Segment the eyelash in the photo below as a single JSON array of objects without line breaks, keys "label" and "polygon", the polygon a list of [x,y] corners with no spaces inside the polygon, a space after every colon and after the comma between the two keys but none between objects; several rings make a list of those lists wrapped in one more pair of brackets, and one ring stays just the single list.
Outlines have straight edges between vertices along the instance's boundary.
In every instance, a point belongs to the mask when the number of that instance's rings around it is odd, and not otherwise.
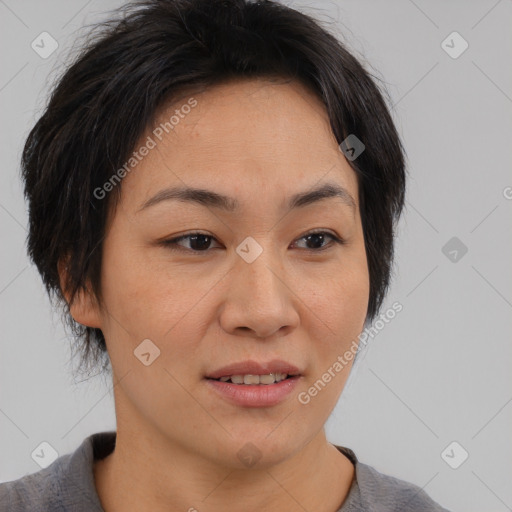
[{"label": "eyelash", "polygon": [[[162,241],[161,244],[165,247],[175,251],[184,251],[196,254],[207,254],[211,252],[211,248],[201,251],[196,250],[184,247],[178,245],[178,242],[189,238],[195,236],[201,235],[209,238],[215,240],[214,236],[207,233],[197,232],[192,232],[174,238]],[[296,240],[301,240],[311,235],[320,234],[326,235],[331,238],[332,242],[341,245],[345,244],[345,240],[329,232],[321,230],[314,230],[303,235]],[[317,249],[301,249],[303,250],[315,253],[322,252],[332,247],[332,243]]]}]

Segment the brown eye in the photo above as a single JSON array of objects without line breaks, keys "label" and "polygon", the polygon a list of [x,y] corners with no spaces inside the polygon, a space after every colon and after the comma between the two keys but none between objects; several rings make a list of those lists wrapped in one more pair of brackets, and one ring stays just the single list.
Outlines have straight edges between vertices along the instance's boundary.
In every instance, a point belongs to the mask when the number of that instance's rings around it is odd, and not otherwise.
[{"label": "brown eye", "polygon": [[[312,232],[305,235],[297,240],[305,240],[305,245],[304,249],[313,251],[318,252],[322,250],[326,249],[330,247],[335,243],[344,244],[343,240],[328,232],[322,231],[318,231],[316,232]],[[327,243],[330,239],[331,243]]]},{"label": "brown eye", "polygon": [[[198,253],[208,253],[212,246],[212,242],[217,240],[211,235],[198,232],[194,232],[163,241],[162,244],[172,250],[181,250]],[[344,241],[331,233],[324,231],[317,231],[308,233],[297,240],[304,240],[306,246],[300,248],[315,252],[319,252],[323,250],[327,249],[333,245],[333,243],[343,244]],[[297,242],[295,242],[294,246],[297,246]]]},{"label": "brown eye", "polygon": [[[191,234],[182,235],[175,238],[163,241],[163,246],[169,247],[173,250],[186,250],[194,252],[208,252],[211,246],[211,242],[216,239],[211,235],[200,233],[189,233]],[[189,246],[184,246],[181,242],[185,241]]]}]

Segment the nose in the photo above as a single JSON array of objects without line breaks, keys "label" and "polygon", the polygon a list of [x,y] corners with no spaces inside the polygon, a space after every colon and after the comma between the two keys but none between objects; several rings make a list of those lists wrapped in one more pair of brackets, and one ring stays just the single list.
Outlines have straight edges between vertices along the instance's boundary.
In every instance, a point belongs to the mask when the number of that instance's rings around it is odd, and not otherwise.
[{"label": "nose", "polygon": [[223,329],[227,332],[234,335],[243,335],[256,338],[268,338],[278,334],[283,335],[287,334],[297,327],[300,319],[297,307],[299,301],[290,284],[283,266],[276,256],[271,255],[272,250],[266,249],[251,264],[236,254],[234,266],[228,274],[229,278],[227,285],[226,299],[220,314],[220,322]]}]

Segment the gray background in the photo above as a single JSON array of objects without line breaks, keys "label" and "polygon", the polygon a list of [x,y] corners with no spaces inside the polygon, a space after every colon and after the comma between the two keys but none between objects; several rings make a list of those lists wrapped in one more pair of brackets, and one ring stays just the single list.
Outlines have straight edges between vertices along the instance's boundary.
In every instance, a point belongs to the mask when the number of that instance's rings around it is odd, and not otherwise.
[{"label": "gray background", "polygon": [[[319,18],[342,38],[387,83],[395,118],[409,158],[409,183],[406,212],[400,225],[394,281],[382,311],[398,300],[404,308],[372,341],[370,349],[363,353],[326,428],[331,441],[352,448],[361,460],[383,472],[418,484],[445,507],[456,512],[512,510],[512,384],[512,346],[510,342],[512,302],[511,239],[512,200],[511,145],[512,123],[512,1],[341,0],[325,2],[286,2]],[[65,60],[81,26],[101,19],[103,12],[123,3],[112,1],[28,1],[0,0],[1,67],[0,84],[2,159],[0,198],[0,223],[2,246],[0,273],[1,354],[0,363],[0,481],[8,481],[40,469],[29,454],[44,440],[52,444],[60,455],[74,450],[89,433],[116,428],[111,387],[99,377],[73,378],[70,341],[48,301],[36,270],[28,261],[24,250],[27,216],[18,175],[22,142],[42,109],[49,86]],[[59,42],[59,49],[45,60],[31,49],[31,42],[45,30]],[[458,469],[451,469],[440,454],[454,440],[470,454]],[[470,47],[455,60],[440,45],[453,30],[459,32]],[[441,249],[454,236],[469,250],[454,263]]]}]

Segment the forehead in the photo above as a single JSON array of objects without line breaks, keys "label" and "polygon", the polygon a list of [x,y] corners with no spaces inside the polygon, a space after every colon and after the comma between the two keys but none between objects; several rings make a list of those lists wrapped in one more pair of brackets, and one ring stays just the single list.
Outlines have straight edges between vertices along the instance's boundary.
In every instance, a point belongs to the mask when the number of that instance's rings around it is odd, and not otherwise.
[{"label": "forehead", "polygon": [[336,181],[349,190],[357,201],[357,183],[355,174],[340,150],[331,129],[327,112],[321,101],[299,82],[275,82],[259,79],[253,80],[234,81],[210,88],[205,91],[182,96],[159,111],[152,126],[146,130],[137,147],[144,145],[149,140],[154,141],[146,145],[153,146],[137,165],[137,171],[129,173],[124,180],[122,194],[139,204],[161,188],[172,185],[207,186],[227,195],[245,194],[254,198],[254,193],[279,196],[293,194],[294,189],[301,190],[325,180]]}]

